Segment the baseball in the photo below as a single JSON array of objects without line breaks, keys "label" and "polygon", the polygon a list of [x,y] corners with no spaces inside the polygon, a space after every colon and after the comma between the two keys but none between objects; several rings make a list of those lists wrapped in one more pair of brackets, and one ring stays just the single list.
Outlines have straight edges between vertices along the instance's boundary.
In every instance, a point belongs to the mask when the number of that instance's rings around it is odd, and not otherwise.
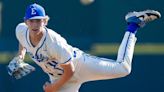
[{"label": "baseball", "polygon": [[92,4],[94,1],[95,0],[80,0],[81,4],[86,5]]}]

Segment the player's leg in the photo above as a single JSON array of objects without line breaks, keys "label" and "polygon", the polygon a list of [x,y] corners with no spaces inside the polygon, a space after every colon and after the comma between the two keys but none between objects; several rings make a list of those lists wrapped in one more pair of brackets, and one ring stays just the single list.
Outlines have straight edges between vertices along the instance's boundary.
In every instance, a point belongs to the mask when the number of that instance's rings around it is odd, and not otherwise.
[{"label": "player's leg", "polygon": [[147,11],[136,12],[132,12],[127,14],[125,18],[128,24],[127,31],[124,36],[123,40],[119,48],[117,60],[117,62],[127,61],[126,62],[131,65],[133,54],[134,47],[135,43],[135,35],[139,27],[140,28],[144,26],[145,26],[146,23],[152,21],[161,17],[160,13],[158,11],[150,10],[145,10]]},{"label": "player's leg", "polygon": [[128,23],[127,31],[126,31],[121,44],[118,51],[118,56],[116,61],[108,59],[95,57],[94,56],[86,55],[85,56],[85,62],[82,64],[81,71],[80,71],[83,81],[99,80],[104,79],[108,79],[122,77],[128,75],[131,71],[131,66],[133,54],[135,44],[136,40],[135,34],[139,28],[144,26],[147,22],[154,20],[160,17],[160,16],[159,12],[150,10],[146,10],[148,11],[137,12],[133,12],[126,15],[126,20]]}]

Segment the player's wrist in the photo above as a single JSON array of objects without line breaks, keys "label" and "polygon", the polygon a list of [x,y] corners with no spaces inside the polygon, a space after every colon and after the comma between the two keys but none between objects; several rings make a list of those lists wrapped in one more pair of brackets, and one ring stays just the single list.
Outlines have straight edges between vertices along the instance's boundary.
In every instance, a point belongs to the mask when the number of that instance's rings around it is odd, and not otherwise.
[{"label": "player's wrist", "polygon": [[20,55],[16,56],[16,57],[22,60],[24,60],[24,56],[23,55]]}]

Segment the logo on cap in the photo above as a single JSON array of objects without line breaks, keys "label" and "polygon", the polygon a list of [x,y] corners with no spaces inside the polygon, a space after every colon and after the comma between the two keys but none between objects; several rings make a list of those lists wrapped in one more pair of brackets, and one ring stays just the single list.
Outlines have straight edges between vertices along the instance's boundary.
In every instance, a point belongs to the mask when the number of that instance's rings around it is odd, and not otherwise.
[{"label": "logo on cap", "polygon": [[36,13],[36,8],[34,7],[32,8],[31,9],[31,15],[35,15]]},{"label": "logo on cap", "polygon": [[46,17],[45,11],[43,7],[37,4],[32,4],[28,6],[26,10],[24,20],[35,19],[42,19]]}]

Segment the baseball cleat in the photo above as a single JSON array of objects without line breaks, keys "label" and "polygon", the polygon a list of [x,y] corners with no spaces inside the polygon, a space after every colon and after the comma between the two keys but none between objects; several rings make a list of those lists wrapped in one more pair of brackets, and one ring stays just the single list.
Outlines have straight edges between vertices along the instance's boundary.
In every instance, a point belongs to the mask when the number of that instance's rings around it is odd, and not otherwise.
[{"label": "baseball cleat", "polygon": [[161,16],[161,15],[158,11],[152,10],[147,10],[143,11],[137,12],[136,11],[128,13],[125,17],[125,20],[129,23],[135,23],[139,25],[141,27],[142,27],[147,23],[156,19],[160,18]]}]

